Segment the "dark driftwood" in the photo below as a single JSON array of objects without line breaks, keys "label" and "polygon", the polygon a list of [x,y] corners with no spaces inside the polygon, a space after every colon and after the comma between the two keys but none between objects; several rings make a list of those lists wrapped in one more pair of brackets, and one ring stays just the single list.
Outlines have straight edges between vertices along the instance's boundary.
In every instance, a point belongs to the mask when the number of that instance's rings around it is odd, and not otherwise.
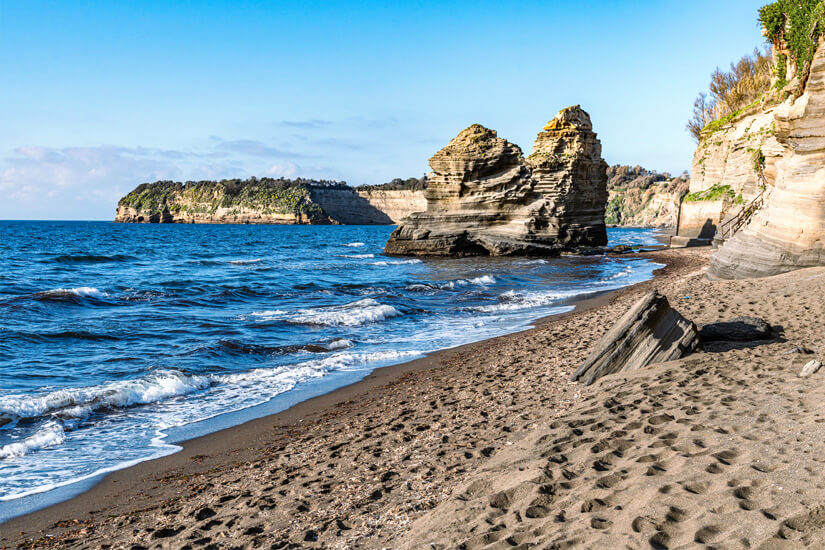
[{"label": "dark driftwood", "polygon": [[667,298],[656,291],[652,291],[636,302],[624,316],[601,338],[587,359],[572,376],[572,380],[582,382],[586,385],[591,384],[597,379],[608,374],[642,368],[648,365],[677,359],[695,350],[699,345],[698,333],[695,324],[670,307]]}]

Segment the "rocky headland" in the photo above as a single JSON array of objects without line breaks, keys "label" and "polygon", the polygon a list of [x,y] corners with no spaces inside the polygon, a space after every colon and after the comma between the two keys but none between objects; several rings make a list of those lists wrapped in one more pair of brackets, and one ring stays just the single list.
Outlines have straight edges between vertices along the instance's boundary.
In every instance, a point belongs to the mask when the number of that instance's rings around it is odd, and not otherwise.
[{"label": "rocky headland", "polygon": [[608,184],[608,200],[604,221],[610,226],[674,228],[678,225],[679,210],[683,197],[687,194],[690,181],[687,172],[677,177],[672,177],[667,173],[660,173],[647,170],[639,166],[614,165],[607,168]]},{"label": "rocky headland", "polygon": [[583,246],[604,246],[607,242],[604,214],[607,197],[606,182],[606,164],[601,157],[601,145],[593,131],[589,115],[578,106],[563,109],[538,135],[531,155],[525,158],[520,147],[498,136],[495,131],[476,124],[464,130],[429,160],[432,171],[426,193],[427,211],[413,214],[392,233],[385,249],[389,254],[442,256],[451,255],[553,255],[562,250]]},{"label": "rocky headland", "polygon": [[766,190],[769,195],[763,208],[755,214],[747,225],[724,244],[711,260],[710,269],[711,276],[726,278],[763,277],[800,268],[825,264],[825,138],[822,130],[825,126],[825,46],[818,44],[801,95],[789,98],[773,109],[772,124],[775,129],[773,138],[781,148],[781,155],[774,160],[773,177]]},{"label": "rocky headland", "polygon": [[424,190],[427,180],[408,180],[399,184],[394,181],[384,185],[352,187],[342,182],[295,179],[250,178],[246,180],[203,181],[186,183],[166,181],[142,184],[119,201],[115,221],[129,223],[304,224],[390,225],[398,223],[413,212],[425,208]]},{"label": "rocky headland", "polygon": [[[825,46],[822,39],[825,20],[822,9],[810,9],[813,3],[780,2],[765,5],[760,11],[763,33],[772,45],[768,70],[763,70],[765,86],[756,100],[708,123],[701,131],[694,159],[690,191],[682,205],[676,244],[705,243],[714,238],[721,249],[711,258],[709,276],[722,279],[763,277],[825,263],[825,141],[822,130],[825,125]],[[755,82],[746,71],[745,77],[732,66],[733,82],[751,84]]]}]

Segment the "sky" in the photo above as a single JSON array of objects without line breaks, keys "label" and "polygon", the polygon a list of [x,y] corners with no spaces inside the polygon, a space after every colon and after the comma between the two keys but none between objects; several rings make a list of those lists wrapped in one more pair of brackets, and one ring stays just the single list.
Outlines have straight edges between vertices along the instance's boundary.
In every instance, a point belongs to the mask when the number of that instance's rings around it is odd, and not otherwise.
[{"label": "sky", "polygon": [[0,0],[0,219],[113,219],[117,200],[140,183],[161,179],[190,180],[277,176],[344,180],[353,185],[382,183],[397,177],[418,177],[430,171],[426,160],[469,124],[481,123],[530,152],[537,133],[561,108],[579,103],[590,114],[608,164],[629,164],[677,174],[689,168],[695,144],[684,128],[697,93],[707,88],[711,71],[726,66],[763,43],[755,15],[765,0],[415,1],[358,2],[352,1],[84,1]]}]

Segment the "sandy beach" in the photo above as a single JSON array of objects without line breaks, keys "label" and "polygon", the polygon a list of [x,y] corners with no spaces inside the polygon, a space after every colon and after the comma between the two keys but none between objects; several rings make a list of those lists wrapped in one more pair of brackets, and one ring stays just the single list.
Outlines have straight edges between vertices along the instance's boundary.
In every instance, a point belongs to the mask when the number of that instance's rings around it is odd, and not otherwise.
[{"label": "sandy beach", "polygon": [[[823,342],[820,328],[825,268],[813,268],[761,280],[712,282],[704,276],[710,249],[682,249],[644,254],[666,265],[653,280],[581,303],[574,312],[542,320],[534,329],[450,350],[403,365],[377,370],[364,381],[301,404],[285,412],[187,442],[182,452],[110,475],[94,489],[74,499],[0,525],[3,547],[116,548],[676,548],[702,545],[715,548],[815,548],[825,535],[825,487],[819,478],[824,414],[822,372],[806,379],[796,375],[815,354],[787,353],[800,345],[819,353]],[[783,335],[776,340],[745,345],[713,344],[688,358],[627,374],[610,375],[589,388],[568,380],[594,343],[641,294],[655,288],[665,294],[676,309],[700,325],[749,314],[764,317]]]}]

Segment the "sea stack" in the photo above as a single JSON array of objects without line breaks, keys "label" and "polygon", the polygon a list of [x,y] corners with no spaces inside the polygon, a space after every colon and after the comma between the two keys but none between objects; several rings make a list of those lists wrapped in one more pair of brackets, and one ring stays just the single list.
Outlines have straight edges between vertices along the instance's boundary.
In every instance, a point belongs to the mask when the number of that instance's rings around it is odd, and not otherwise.
[{"label": "sea stack", "polygon": [[604,216],[607,195],[606,184],[606,164],[601,157],[601,145],[592,129],[589,115],[577,105],[563,110],[547,124],[536,140],[533,153],[526,160],[517,145],[497,136],[495,131],[476,124],[464,130],[429,160],[432,169],[426,194],[427,210],[413,214],[392,233],[385,249],[388,254],[423,256],[462,256],[479,255],[502,256],[529,255],[554,255],[563,250],[583,246],[603,246],[607,244]]}]

